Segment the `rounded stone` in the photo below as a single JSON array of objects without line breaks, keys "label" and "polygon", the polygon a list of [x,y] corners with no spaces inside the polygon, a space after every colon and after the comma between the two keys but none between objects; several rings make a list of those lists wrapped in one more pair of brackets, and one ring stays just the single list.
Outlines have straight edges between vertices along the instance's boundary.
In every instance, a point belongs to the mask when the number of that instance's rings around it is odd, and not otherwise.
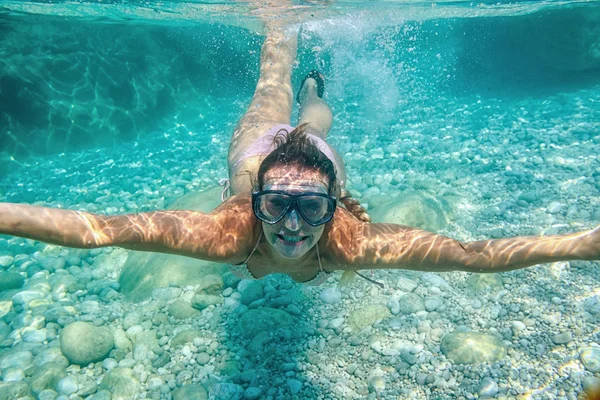
[{"label": "rounded stone", "polygon": [[81,365],[86,365],[90,363],[100,361],[104,359],[114,347],[114,339],[110,330],[105,327],[99,327],[87,322],[74,322],[63,329],[60,334],[60,347],[63,354],[70,362]]},{"label": "rounded stone", "polygon": [[193,307],[190,303],[184,300],[177,300],[170,304],[168,308],[168,314],[177,319],[185,319],[194,317],[199,315],[199,311]]},{"label": "rounded stone", "polygon": [[37,394],[47,389],[54,389],[60,380],[67,375],[64,366],[57,362],[47,362],[39,367],[31,379],[29,385],[33,394]]},{"label": "rounded stone", "polygon": [[199,284],[197,290],[196,288],[196,293],[200,293],[216,295],[220,294],[223,289],[224,285],[222,277],[220,275],[211,274],[204,276],[204,279]]},{"label": "rounded stone", "polygon": [[17,289],[21,288],[24,284],[24,277],[20,274],[16,272],[4,272],[0,271],[0,292],[6,290],[13,289]]},{"label": "rounded stone", "polygon": [[22,369],[18,368],[11,367],[4,370],[3,371],[2,375],[2,380],[5,382],[17,382],[22,381],[25,377],[25,375]]},{"label": "rounded stone", "polygon": [[56,388],[59,393],[67,396],[78,391],[78,383],[76,379],[72,376],[66,376],[58,381]]},{"label": "rounded stone", "polygon": [[449,359],[458,364],[472,364],[480,362],[493,362],[502,359],[506,354],[506,349],[501,339],[495,336],[477,332],[453,332],[442,337],[440,348],[443,354]]},{"label": "rounded stone", "polygon": [[388,317],[391,315],[387,306],[382,304],[369,304],[351,312],[347,320],[350,327],[355,331],[359,331],[366,327],[371,325],[377,321]]},{"label": "rounded stone", "polygon": [[191,306],[195,309],[202,310],[212,305],[217,305],[223,303],[223,298],[219,295],[208,294],[204,294],[200,293],[201,294],[195,294],[192,300]]},{"label": "rounded stone", "polygon": [[244,399],[251,400],[256,400],[260,398],[262,394],[262,390],[260,388],[256,387],[248,387],[244,392],[243,397]]},{"label": "rounded stone", "polygon": [[334,287],[330,287],[322,290],[319,295],[319,299],[323,302],[327,304],[334,304],[338,303],[341,299],[342,298],[342,294],[340,290],[338,288]]},{"label": "rounded stone", "polygon": [[580,355],[581,360],[587,370],[593,373],[597,373],[600,372],[600,347],[588,347],[581,350]]},{"label": "rounded stone", "polygon": [[131,399],[138,395],[140,383],[130,368],[115,368],[106,373],[99,386],[99,390],[109,390],[112,394],[112,399]]},{"label": "rounded stone", "polygon": [[302,388],[302,382],[296,379],[288,379],[287,381],[287,385],[289,389],[291,394],[294,395],[298,394]]},{"label": "rounded stone", "polygon": [[8,368],[18,368],[24,370],[26,370],[33,361],[33,354],[29,351],[23,350],[21,351],[13,351],[4,353],[0,355],[0,369],[4,370]]},{"label": "rounded stone", "polygon": [[198,384],[189,384],[184,386],[173,391],[173,400],[207,400],[208,396],[206,389],[202,385]]},{"label": "rounded stone", "polygon": [[211,388],[210,393],[210,398],[216,400],[241,400],[244,392],[244,389],[239,385],[232,383],[217,383]]},{"label": "rounded stone", "polygon": [[552,341],[556,344],[565,344],[569,343],[572,339],[572,336],[570,332],[563,332],[552,336]]},{"label": "rounded stone", "polygon": [[5,256],[0,256],[0,267],[6,269],[12,265],[14,261],[14,257],[7,255],[3,255]]},{"label": "rounded stone", "polygon": [[399,298],[399,312],[405,314],[412,314],[421,311],[425,310],[425,305],[423,299],[417,295],[413,293],[409,293]]},{"label": "rounded stone", "polygon": [[471,274],[467,280],[467,287],[473,291],[478,292],[488,290],[499,290],[504,288],[504,283],[502,278],[500,274]]},{"label": "rounded stone", "polygon": [[257,300],[263,298],[264,294],[264,289],[262,281],[252,281],[244,287],[241,293],[241,304],[248,305]]},{"label": "rounded stone", "polygon": [[371,214],[373,221],[378,222],[384,222],[410,226],[419,228],[434,232],[441,230],[446,226],[451,218],[453,212],[453,208],[448,201],[442,197],[435,197],[426,191],[404,191],[402,196],[391,200],[374,208]]}]

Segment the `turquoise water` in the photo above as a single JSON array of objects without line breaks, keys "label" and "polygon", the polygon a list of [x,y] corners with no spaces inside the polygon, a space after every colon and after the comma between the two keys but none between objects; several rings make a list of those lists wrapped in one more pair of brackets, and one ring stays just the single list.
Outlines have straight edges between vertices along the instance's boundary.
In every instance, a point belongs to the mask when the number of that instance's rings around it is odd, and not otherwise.
[{"label": "turquoise water", "polygon": [[[460,273],[426,274],[407,271],[376,271],[373,277],[387,284],[383,291],[361,280],[338,289],[338,275],[319,288],[304,287],[278,275],[254,283],[234,280],[221,266],[156,255],[130,255],[118,249],[72,250],[7,236],[0,238],[0,330],[0,398],[106,398],[205,398],[308,398],[528,398],[537,399],[576,398],[586,386],[598,385],[600,301],[598,265],[591,262],[562,262],[486,277]],[[317,67],[326,75],[326,95],[335,116],[329,139],[347,162],[350,189],[376,219],[413,225],[463,240],[570,232],[595,227],[600,219],[600,164],[598,158],[600,122],[600,2],[438,2],[296,2],[276,14],[301,28],[293,85],[296,91],[305,72]],[[0,3],[0,201],[22,202],[112,214],[163,209],[186,195],[208,190],[201,204],[218,204],[216,184],[227,175],[226,157],[229,137],[250,100],[256,82],[263,31],[255,16],[262,10],[250,3],[212,2],[120,2],[44,3],[5,1]],[[99,360],[81,366],[62,353],[59,336],[76,320],[108,329],[116,344]],[[500,340],[502,357],[494,361],[461,363],[447,353],[442,337],[469,329]],[[484,345],[470,345],[468,355]],[[85,342],[89,335],[70,334]]]}]

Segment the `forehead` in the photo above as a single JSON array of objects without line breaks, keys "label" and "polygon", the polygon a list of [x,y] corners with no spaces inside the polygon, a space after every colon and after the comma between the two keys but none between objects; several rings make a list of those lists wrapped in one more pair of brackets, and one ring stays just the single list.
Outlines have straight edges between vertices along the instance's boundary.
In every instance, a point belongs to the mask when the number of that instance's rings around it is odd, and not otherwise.
[{"label": "forehead", "polygon": [[327,189],[329,184],[328,179],[324,174],[317,170],[300,166],[275,166],[266,172],[264,178],[264,187],[268,186],[272,189],[292,186],[300,188],[307,188],[305,187]]}]

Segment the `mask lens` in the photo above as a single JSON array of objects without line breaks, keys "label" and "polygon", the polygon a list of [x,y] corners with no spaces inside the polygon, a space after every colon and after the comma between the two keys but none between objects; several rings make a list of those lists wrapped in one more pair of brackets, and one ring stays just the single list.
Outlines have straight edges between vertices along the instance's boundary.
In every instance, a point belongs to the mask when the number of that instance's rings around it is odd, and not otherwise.
[{"label": "mask lens", "polygon": [[322,220],[329,214],[332,207],[330,207],[331,200],[325,197],[317,196],[302,196],[298,198],[298,205],[303,215],[307,220],[311,222],[316,223]]},{"label": "mask lens", "polygon": [[263,216],[270,220],[276,220],[282,216],[287,210],[291,201],[291,197],[287,196],[283,194],[276,194],[271,193],[267,194],[264,194],[260,196],[259,210]]}]

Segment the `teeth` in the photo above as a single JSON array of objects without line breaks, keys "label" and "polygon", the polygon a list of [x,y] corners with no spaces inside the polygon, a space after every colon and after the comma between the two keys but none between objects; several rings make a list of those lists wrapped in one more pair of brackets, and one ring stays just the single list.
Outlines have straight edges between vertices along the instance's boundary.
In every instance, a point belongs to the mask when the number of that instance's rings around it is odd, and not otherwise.
[{"label": "teeth", "polygon": [[304,239],[302,237],[292,236],[288,236],[280,235],[280,236],[283,240],[296,243],[299,242]]}]

